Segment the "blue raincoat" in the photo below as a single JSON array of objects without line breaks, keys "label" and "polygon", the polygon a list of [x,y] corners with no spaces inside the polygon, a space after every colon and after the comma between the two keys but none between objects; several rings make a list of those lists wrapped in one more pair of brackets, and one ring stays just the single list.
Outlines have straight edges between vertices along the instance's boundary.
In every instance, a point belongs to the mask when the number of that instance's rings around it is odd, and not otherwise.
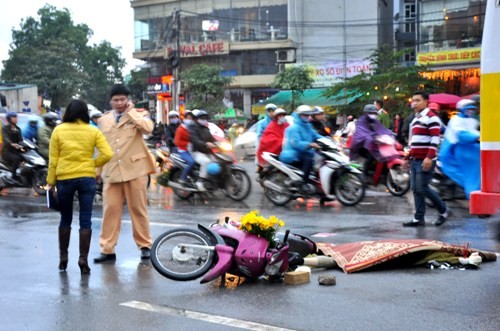
[{"label": "blue raincoat", "polygon": [[299,154],[310,154],[312,158],[314,155],[314,150],[308,145],[316,140],[316,139],[324,138],[315,131],[311,123],[302,121],[296,113],[293,113],[294,123],[286,129],[284,135],[283,148],[279,158],[283,162],[290,164],[290,163],[299,161]]},{"label": "blue raincoat", "polygon": [[442,142],[438,157],[441,163],[441,168],[443,172],[456,183],[464,188],[468,200],[472,191],[480,189],[480,148],[479,139],[478,120],[474,118],[467,118],[462,114],[458,114],[450,119],[446,129],[443,142]]}]

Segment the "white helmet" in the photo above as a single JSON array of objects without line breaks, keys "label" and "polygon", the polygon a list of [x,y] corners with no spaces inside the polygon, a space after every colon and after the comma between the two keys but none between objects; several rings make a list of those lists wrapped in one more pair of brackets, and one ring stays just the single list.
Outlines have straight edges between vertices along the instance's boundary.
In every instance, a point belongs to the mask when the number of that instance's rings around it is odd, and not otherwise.
[{"label": "white helmet", "polygon": [[274,104],[270,103],[265,106],[265,111],[268,112],[273,111],[277,109],[277,106]]},{"label": "white helmet", "polygon": [[475,102],[473,100],[469,99],[462,99],[456,103],[456,109],[460,110],[466,108],[477,108],[477,106]]},{"label": "white helmet", "polygon": [[101,117],[103,115],[102,112],[96,109],[94,109],[90,111],[89,116],[91,118],[97,117]]},{"label": "white helmet", "polygon": [[322,114],[326,113],[325,112],[323,108],[319,106],[315,106],[314,108],[313,106],[314,115]]},{"label": "white helmet", "polygon": [[311,106],[305,105],[301,105],[297,107],[295,111],[298,115],[312,115],[315,113],[313,109],[313,108],[309,107]]},{"label": "white helmet", "polygon": [[277,117],[279,115],[286,115],[286,111],[285,110],[281,108],[277,108],[274,112],[273,117]]},{"label": "white helmet", "polygon": [[173,110],[169,112],[168,115],[169,119],[171,117],[180,117],[178,112]]},{"label": "white helmet", "polygon": [[197,117],[197,113],[198,114],[200,110],[199,109],[195,109],[191,111],[193,112],[192,113],[194,117]]}]

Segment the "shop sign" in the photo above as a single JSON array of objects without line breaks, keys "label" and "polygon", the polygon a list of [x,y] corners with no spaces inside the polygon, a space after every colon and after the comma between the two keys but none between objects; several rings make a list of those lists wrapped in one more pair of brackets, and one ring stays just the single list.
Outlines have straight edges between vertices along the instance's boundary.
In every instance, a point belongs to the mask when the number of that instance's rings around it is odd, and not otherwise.
[{"label": "shop sign", "polygon": [[[345,78],[349,78],[360,74],[363,72],[370,74],[373,70],[372,66],[368,60],[347,60],[346,62],[342,61],[332,61],[313,63],[307,63],[306,66],[310,73],[310,75],[314,81],[312,86],[313,88],[328,87],[340,82]],[[303,66],[303,64],[287,64],[286,67],[291,66]]]},{"label": "shop sign", "polygon": [[161,82],[161,77],[159,76],[155,76],[151,77],[147,77],[146,80],[147,85],[146,90],[148,94],[155,94],[160,93],[162,89]]},{"label": "shop sign", "polygon": [[[190,57],[211,56],[229,54],[229,43],[226,41],[211,41],[209,42],[182,44],[180,46],[180,50],[181,58]],[[166,50],[166,57],[168,57],[168,54],[174,49],[172,45],[169,45]]]},{"label": "shop sign", "polygon": [[418,53],[417,58],[417,64],[422,65],[429,64],[427,65],[446,64],[457,63],[472,62],[476,62],[480,61],[480,48],[467,48],[465,49],[459,49],[451,50],[436,52]]}]

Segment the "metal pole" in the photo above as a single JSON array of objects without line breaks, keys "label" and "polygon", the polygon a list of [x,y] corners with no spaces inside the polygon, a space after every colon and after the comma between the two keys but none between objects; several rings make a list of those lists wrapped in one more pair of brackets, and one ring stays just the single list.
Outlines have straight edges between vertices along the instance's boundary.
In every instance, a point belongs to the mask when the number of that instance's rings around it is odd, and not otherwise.
[{"label": "metal pole", "polygon": [[180,108],[180,66],[181,60],[180,62],[181,57],[180,46],[180,29],[181,25],[180,18],[180,11],[176,9],[175,14],[175,20],[177,33],[176,36],[176,43],[175,50],[178,61],[178,66],[174,68],[173,73],[172,87],[173,105],[173,109],[179,112]]}]

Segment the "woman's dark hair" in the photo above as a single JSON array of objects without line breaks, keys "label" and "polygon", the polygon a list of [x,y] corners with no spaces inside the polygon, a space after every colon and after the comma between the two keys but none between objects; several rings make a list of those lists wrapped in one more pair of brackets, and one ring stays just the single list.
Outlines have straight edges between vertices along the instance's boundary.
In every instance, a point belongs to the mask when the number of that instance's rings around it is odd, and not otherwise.
[{"label": "woman's dark hair", "polygon": [[130,95],[130,91],[125,85],[121,84],[115,84],[111,87],[109,95],[110,100],[113,96],[118,95],[123,95],[128,96]]},{"label": "woman's dark hair", "polygon": [[87,104],[81,100],[72,100],[68,105],[63,116],[62,121],[66,123],[72,123],[77,122],[78,119],[88,124],[90,120]]}]

